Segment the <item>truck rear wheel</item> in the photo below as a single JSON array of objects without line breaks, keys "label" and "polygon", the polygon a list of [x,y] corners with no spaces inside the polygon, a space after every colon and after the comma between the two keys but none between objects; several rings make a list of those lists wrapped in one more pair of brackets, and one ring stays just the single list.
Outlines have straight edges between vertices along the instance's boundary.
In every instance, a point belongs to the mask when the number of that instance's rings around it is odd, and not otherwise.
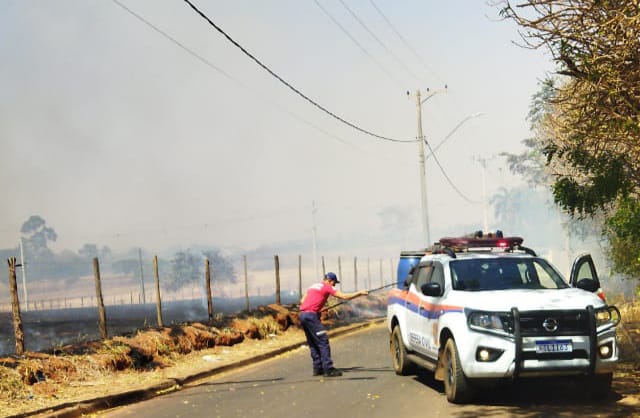
[{"label": "truck rear wheel", "polygon": [[470,400],[472,396],[472,388],[461,367],[457,347],[453,338],[449,338],[446,343],[444,350],[445,377],[444,382],[445,393],[449,402],[456,403],[464,403]]},{"label": "truck rear wheel", "polygon": [[407,352],[402,339],[401,331],[399,326],[395,326],[390,337],[390,347],[394,370],[397,375],[407,375],[411,372],[413,365],[407,357]]}]

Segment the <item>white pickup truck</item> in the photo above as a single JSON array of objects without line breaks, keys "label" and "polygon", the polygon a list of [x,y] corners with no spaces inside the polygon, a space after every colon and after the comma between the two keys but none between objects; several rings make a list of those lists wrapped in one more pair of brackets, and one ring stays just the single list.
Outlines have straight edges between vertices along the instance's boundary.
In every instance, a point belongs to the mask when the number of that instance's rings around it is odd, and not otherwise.
[{"label": "white pickup truck", "polygon": [[618,360],[618,348],[615,329],[621,318],[617,307],[606,305],[592,258],[585,254],[574,261],[569,283],[550,263],[522,245],[522,237],[503,238],[500,233],[483,237],[478,232],[475,237],[445,238],[424,253],[418,264],[412,268],[402,286],[389,292],[387,318],[393,367],[397,375],[411,374],[416,365],[432,370],[437,380],[443,380],[447,400],[454,403],[468,402],[473,398],[474,388],[491,382],[532,377],[575,376],[591,398],[604,398],[610,391],[612,376]]}]

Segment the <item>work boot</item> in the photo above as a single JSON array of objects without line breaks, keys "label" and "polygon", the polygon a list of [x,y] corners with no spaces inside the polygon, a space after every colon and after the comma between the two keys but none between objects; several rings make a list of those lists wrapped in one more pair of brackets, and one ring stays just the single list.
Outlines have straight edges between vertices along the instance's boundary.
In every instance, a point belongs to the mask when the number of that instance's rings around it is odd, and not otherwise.
[{"label": "work boot", "polygon": [[342,376],[342,371],[338,369],[334,368],[330,368],[324,372],[324,376],[327,377],[337,377]]},{"label": "work boot", "polygon": [[323,369],[314,369],[313,372],[313,376],[317,376],[325,374],[324,373]]}]

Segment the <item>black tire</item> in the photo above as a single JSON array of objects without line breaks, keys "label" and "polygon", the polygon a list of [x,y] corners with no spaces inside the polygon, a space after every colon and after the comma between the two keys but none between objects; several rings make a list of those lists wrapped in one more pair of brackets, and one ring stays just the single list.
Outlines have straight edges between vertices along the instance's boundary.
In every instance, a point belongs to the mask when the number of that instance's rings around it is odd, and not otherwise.
[{"label": "black tire", "polygon": [[598,400],[602,400],[606,398],[610,392],[612,383],[612,373],[605,374],[597,374],[588,377],[587,384],[586,392],[591,399]]},{"label": "black tire", "polygon": [[413,369],[413,365],[407,357],[407,351],[403,343],[401,332],[399,326],[395,326],[390,336],[390,347],[394,371],[398,375],[407,375],[411,373]]},{"label": "black tire", "polygon": [[471,386],[462,369],[460,364],[460,360],[455,342],[453,338],[449,338],[446,343],[443,354],[444,358],[445,372],[444,387],[447,400],[452,403],[464,403],[469,401],[473,395]]}]

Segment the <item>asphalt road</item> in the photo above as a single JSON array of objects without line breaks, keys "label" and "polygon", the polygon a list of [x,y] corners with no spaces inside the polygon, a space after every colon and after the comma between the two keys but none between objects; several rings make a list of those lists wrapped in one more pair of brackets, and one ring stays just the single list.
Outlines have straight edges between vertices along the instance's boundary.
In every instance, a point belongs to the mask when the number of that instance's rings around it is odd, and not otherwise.
[{"label": "asphalt road", "polygon": [[331,339],[334,363],[345,372],[342,377],[332,378],[312,377],[308,349],[304,347],[261,363],[219,375],[186,387],[179,391],[136,404],[121,407],[99,414],[108,418],[131,417],[183,417],[187,418],[210,417],[325,417],[329,418],[346,417],[449,417],[468,418],[481,416],[502,417],[582,417],[586,416],[617,417],[640,416],[639,409],[629,409],[616,403],[615,392],[606,402],[596,403],[581,398],[579,391],[573,391],[566,383],[533,382],[484,390],[472,405],[455,405],[447,402],[441,384],[433,380],[432,374],[426,372],[411,376],[398,376],[392,371],[386,328],[381,324],[366,328],[353,334]]}]

